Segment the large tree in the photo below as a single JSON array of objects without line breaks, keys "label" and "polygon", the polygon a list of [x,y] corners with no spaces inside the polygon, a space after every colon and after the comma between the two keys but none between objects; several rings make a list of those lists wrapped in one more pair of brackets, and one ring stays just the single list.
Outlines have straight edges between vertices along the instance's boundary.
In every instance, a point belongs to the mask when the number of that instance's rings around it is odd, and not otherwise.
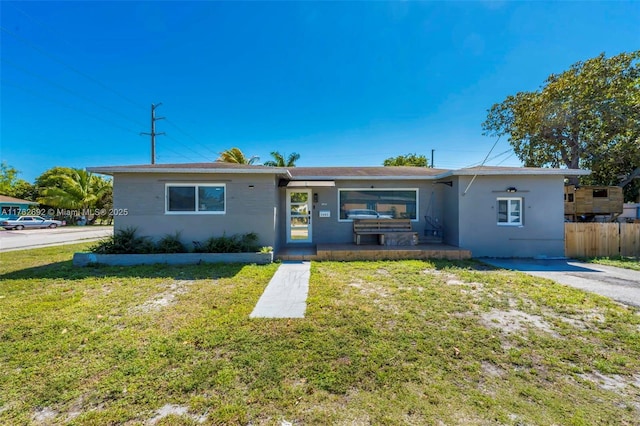
[{"label": "large tree", "polygon": [[75,169],[63,167],[56,167],[42,174],[36,181],[39,188],[39,202],[48,206],[70,209],[84,210],[97,207],[99,202],[106,203],[102,196],[111,192],[112,182],[82,169]]},{"label": "large tree", "polygon": [[35,188],[27,181],[17,178],[20,173],[17,169],[7,164],[4,160],[0,164],[0,194],[14,197],[31,201],[35,201]]},{"label": "large tree", "polygon": [[11,193],[13,186],[16,182],[19,171],[13,167],[8,165],[4,160],[0,164],[0,194],[7,195],[11,195]]},{"label": "large tree", "polygon": [[509,96],[502,102],[492,106],[483,125],[484,135],[497,136],[507,135],[516,154],[527,167],[549,167],[586,168],[592,170],[592,175],[584,179],[584,183],[608,185],[619,185],[625,187],[625,198],[629,200],[638,197],[640,170],[640,50],[607,58],[603,55],[572,65],[566,72],[550,75],[539,90],[531,92],[521,92]]},{"label": "large tree", "polygon": [[259,156],[254,156],[247,158],[241,150],[236,147],[221,152],[219,158],[215,161],[222,162],[240,164],[246,164],[250,165],[254,163],[259,160]]},{"label": "large tree", "polygon": [[408,153],[410,154],[395,156],[397,157],[391,157],[384,160],[383,166],[403,166],[424,167],[428,167],[427,159],[425,155],[418,155],[414,153]]},{"label": "large tree", "polygon": [[295,162],[300,159],[300,154],[294,152],[289,155],[285,161],[285,156],[281,154],[277,151],[274,151],[269,154],[273,157],[273,160],[269,160],[264,162],[264,166],[277,167],[295,167]]}]

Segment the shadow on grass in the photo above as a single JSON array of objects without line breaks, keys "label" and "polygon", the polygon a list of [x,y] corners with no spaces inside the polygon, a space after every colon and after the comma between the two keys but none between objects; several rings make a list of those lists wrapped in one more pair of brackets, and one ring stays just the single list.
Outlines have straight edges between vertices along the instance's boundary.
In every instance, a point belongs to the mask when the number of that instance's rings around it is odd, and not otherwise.
[{"label": "shadow on grass", "polygon": [[486,263],[481,260],[472,259],[468,260],[448,260],[434,259],[428,261],[433,264],[437,270],[454,269],[460,269],[476,271],[493,271],[498,270],[502,268]]},{"label": "shadow on grass", "polygon": [[197,265],[171,265],[163,264],[132,266],[116,266],[96,265],[84,267],[77,267],[72,265],[72,261],[68,260],[8,272],[0,275],[0,279],[21,279],[48,278],[79,280],[94,277],[102,278],[107,277],[167,278],[182,279],[205,279],[228,278],[235,276],[247,265],[243,264],[232,264],[220,263],[212,264],[204,263]]}]

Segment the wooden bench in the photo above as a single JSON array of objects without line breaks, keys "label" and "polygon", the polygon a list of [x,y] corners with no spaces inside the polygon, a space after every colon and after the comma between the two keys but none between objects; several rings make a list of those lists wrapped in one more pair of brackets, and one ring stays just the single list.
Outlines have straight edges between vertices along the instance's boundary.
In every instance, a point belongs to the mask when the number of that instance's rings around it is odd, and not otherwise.
[{"label": "wooden bench", "polygon": [[378,244],[383,245],[416,245],[418,241],[418,233],[413,231],[410,219],[355,219],[353,222],[353,227],[354,241],[356,245],[360,245],[362,235],[376,235],[378,238]]}]

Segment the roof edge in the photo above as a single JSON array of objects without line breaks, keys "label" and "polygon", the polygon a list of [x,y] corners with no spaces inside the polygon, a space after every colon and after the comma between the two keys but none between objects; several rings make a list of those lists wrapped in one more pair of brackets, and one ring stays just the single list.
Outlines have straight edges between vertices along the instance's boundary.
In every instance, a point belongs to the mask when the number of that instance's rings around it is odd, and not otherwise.
[{"label": "roof edge", "polygon": [[87,167],[86,170],[90,172],[108,175],[112,176],[116,173],[136,173],[155,174],[160,173],[175,174],[179,173],[202,174],[220,173],[223,174],[265,174],[284,175],[291,179],[288,169],[275,167],[255,169],[244,168],[238,169],[188,168],[170,168],[162,167],[146,168],[122,166],[111,166],[99,167]]},{"label": "roof edge", "polygon": [[527,175],[531,176],[536,175],[545,175],[576,176],[585,176],[591,174],[591,170],[577,169],[542,168],[515,168],[499,170],[491,169],[487,170],[477,169],[465,169],[451,170],[442,174],[437,176],[438,179],[453,176],[489,176],[512,175]]}]

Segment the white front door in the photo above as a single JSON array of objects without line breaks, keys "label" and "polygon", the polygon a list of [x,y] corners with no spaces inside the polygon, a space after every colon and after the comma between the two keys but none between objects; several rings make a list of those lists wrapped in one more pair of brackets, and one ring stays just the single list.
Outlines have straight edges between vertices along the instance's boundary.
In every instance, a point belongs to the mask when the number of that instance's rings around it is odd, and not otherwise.
[{"label": "white front door", "polygon": [[312,194],[310,189],[287,189],[287,243],[310,243],[312,240],[312,219],[311,198]]}]

